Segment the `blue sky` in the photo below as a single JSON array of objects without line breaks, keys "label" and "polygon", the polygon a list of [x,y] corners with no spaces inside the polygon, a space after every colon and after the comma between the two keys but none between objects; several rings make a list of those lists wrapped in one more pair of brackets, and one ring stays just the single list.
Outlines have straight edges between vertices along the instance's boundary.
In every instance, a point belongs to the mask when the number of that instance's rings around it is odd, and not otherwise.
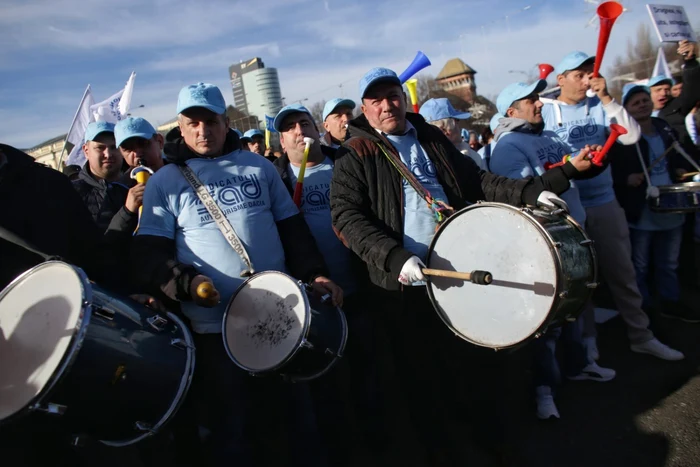
[{"label": "blue sky", "polygon": [[[288,103],[302,99],[309,105],[320,100],[340,96],[358,99],[357,82],[363,73],[373,66],[387,66],[402,72],[419,49],[425,52],[434,64],[423,72],[436,76],[447,59],[458,56],[478,71],[476,79],[479,95],[491,96],[523,76],[509,70],[530,71],[538,61],[555,64],[567,52],[578,49],[594,54],[597,41],[597,29],[584,27],[595,8],[581,0],[373,0],[266,0],[248,1],[136,0],[104,1],[66,0],[3,0],[0,13],[0,142],[26,148],[67,131],[87,83],[91,85],[96,102],[104,99],[121,88],[133,69],[137,74],[132,106],[145,105],[133,111],[158,125],[174,117],[177,95],[181,86],[200,81],[219,84],[229,104],[233,100],[227,71],[230,64],[259,55],[267,66],[279,69],[282,93]],[[628,10],[615,25],[603,68],[626,50],[626,42],[641,22],[651,23],[643,1],[625,0]],[[700,1],[675,0],[671,3],[684,6],[694,26],[700,24]]]}]

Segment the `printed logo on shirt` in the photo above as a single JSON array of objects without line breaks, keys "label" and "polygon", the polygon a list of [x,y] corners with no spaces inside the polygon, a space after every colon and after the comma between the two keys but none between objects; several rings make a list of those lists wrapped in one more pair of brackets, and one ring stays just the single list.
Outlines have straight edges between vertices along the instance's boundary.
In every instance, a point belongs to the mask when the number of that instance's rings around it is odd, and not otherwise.
[{"label": "printed logo on shirt", "polygon": [[541,162],[545,162],[556,163],[561,161],[566,154],[566,149],[560,144],[554,143],[547,146],[538,149],[537,154]]},{"label": "printed logo on shirt", "polygon": [[[206,184],[210,194],[217,203],[225,215],[255,207],[265,206],[265,201],[259,199],[263,193],[259,179],[256,174],[234,176],[222,179],[216,182]],[[194,201],[197,206],[197,214],[201,216],[200,221],[206,223],[213,221],[206,209],[198,198]]]},{"label": "printed logo on shirt", "polygon": [[667,173],[668,172],[666,159],[664,157],[664,159],[654,165],[651,169],[651,175],[662,175]]},{"label": "printed logo on shirt", "polygon": [[307,186],[305,183],[303,190],[303,200],[302,209],[305,213],[326,210],[330,210],[330,185],[325,183],[321,184],[311,185]]},{"label": "printed logo on shirt", "polygon": [[[411,172],[420,183],[424,185],[432,185],[436,184],[436,171],[432,162],[428,159],[412,159],[410,167]],[[408,183],[404,178],[403,184],[405,187]]]},{"label": "printed logo on shirt", "polygon": [[598,133],[602,127],[598,126],[593,118],[589,118],[587,119],[564,122],[562,126],[555,129],[555,131],[559,137],[573,146],[578,148],[595,142],[599,140]]}]

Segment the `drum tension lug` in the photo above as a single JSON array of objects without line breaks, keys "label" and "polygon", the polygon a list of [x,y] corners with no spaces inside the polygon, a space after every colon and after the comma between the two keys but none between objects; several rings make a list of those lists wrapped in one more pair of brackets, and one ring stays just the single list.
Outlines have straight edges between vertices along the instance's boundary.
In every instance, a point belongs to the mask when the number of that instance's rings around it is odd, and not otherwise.
[{"label": "drum tension lug", "polygon": [[579,244],[582,246],[593,244],[595,242],[591,239],[588,239],[581,241]]},{"label": "drum tension lug", "polygon": [[560,242],[554,242],[554,244],[553,244],[555,248],[560,248],[564,245]]},{"label": "drum tension lug", "polygon": [[155,330],[160,332],[161,331],[165,330],[165,326],[168,322],[167,319],[166,319],[161,316],[157,314],[147,318],[147,320],[148,324]]},{"label": "drum tension lug", "polygon": [[310,342],[304,339],[301,343],[301,347],[303,347],[307,349],[312,350],[314,349],[314,345]]},{"label": "drum tension lug", "polygon": [[189,348],[195,348],[192,346],[187,344],[187,343],[184,339],[178,338],[174,338],[172,339],[171,340],[170,345],[176,347],[180,349],[185,350]]},{"label": "drum tension lug", "polygon": [[596,289],[598,287],[599,283],[595,282],[590,282],[592,283],[587,283],[586,286],[589,289]]},{"label": "drum tension lug", "polygon": [[564,299],[566,299],[568,296],[568,291],[564,291],[559,294],[559,298]]},{"label": "drum tension lug", "polygon": [[140,421],[136,421],[134,427],[138,430],[144,432],[154,433],[153,426],[150,424],[146,422]]},{"label": "drum tension lug", "polygon": [[39,411],[50,414],[62,415],[66,412],[67,406],[59,404],[53,403],[49,403],[44,406],[37,404],[33,405],[30,409]]},{"label": "drum tension lug", "polygon": [[326,348],[325,353],[326,355],[333,356],[333,357],[338,356],[336,352],[335,352],[331,349],[330,348]]}]

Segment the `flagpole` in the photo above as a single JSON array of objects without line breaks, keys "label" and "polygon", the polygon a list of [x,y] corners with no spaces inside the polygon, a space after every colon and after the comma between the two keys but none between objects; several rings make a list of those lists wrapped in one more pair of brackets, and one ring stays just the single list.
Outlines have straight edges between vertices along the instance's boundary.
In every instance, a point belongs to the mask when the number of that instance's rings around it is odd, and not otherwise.
[{"label": "flagpole", "polygon": [[61,171],[61,164],[63,160],[63,156],[64,156],[67,144],[67,138],[70,134],[76,121],[88,92],[90,91],[90,84],[88,84],[81,100],[75,114],[69,129],[64,140],[63,148],[59,158],[57,166],[57,170]]}]

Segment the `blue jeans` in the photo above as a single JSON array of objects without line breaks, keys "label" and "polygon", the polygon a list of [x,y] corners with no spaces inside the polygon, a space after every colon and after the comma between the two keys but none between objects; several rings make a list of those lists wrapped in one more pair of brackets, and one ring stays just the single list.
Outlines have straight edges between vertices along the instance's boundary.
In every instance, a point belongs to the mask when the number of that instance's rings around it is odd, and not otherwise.
[{"label": "blue jeans", "polygon": [[587,353],[582,341],[582,316],[575,321],[566,323],[560,327],[550,329],[535,341],[533,356],[533,380],[535,387],[547,386],[553,389],[561,382],[561,373],[556,356],[556,341],[561,340],[564,362],[563,370],[566,376],[575,376],[581,373],[582,369],[588,364]]},{"label": "blue jeans", "polygon": [[662,300],[676,302],[680,297],[680,289],[677,274],[681,244],[683,233],[683,226],[674,229],[659,231],[650,231],[635,229],[630,229],[630,236],[632,248],[632,259],[636,274],[636,279],[646,307],[651,304],[651,296],[648,281],[648,269],[653,260],[654,272],[654,282],[656,290]]}]

